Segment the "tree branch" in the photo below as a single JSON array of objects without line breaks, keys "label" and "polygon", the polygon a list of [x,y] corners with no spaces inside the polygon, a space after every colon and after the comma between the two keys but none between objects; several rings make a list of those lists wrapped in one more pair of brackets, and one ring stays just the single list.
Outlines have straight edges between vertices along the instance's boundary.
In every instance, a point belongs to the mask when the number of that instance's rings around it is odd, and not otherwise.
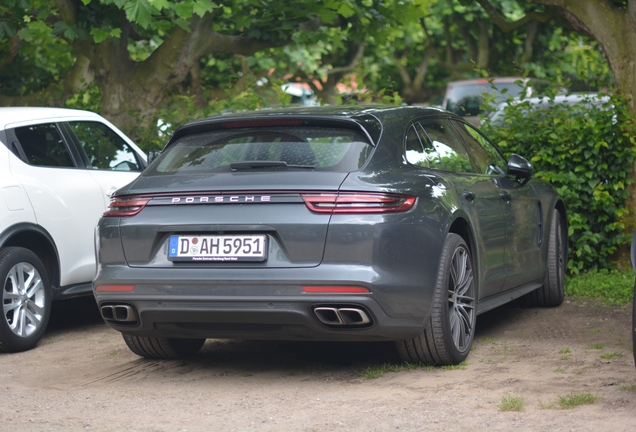
[{"label": "tree branch", "polygon": [[60,12],[60,16],[65,23],[76,23],[77,17],[77,5],[71,0],[53,0],[52,2],[54,6],[56,6],[58,11]]},{"label": "tree branch", "polygon": [[9,55],[4,58],[0,59],[0,71],[2,71],[6,66],[10,64],[17,55],[20,49],[21,45],[21,39],[18,37],[11,38],[9,43],[10,45],[10,50]]},{"label": "tree branch", "polygon": [[459,30],[460,34],[466,45],[469,57],[474,60],[476,60],[478,53],[478,49],[475,40],[471,34],[467,25],[458,25]]},{"label": "tree branch", "polygon": [[419,90],[421,89],[428,70],[428,66],[431,58],[432,58],[436,51],[435,47],[428,45],[425,49],[422,59],[418,67],[416,75],[413,81],[413,88]]},{"label": "tree branch", "polygon": [[538,22],[534,22],[528,24],[526,37],[524,43],[524,51],[520,59],[520,65],[528,62],[532,59],[533,51],[533,43],[536,37],[538,30]]},{"label": "tree branch", "polygon": [[365,50],[365,43],[359,43],[357,51],[350,63],[346,66],[334,68],[330,69],[327,73],[329,75],[340,73],[344,73],[348,72],[352,70],[356,67],[363,55]]},{"label": "tree branch", "polygon": [[407,69],[404,65],[402,61],[405,57],[405,54],[401,57],[403,58],[398,60],[397,64],[398,72],[404,84],[404,87],[410,87],[412,83],[412,81]]},{"label": "tree branch", "polygon": [[476,0],[486,12],[494,23],[505,33],[508,33],[524,26],[534,21],[546,22],[553,18],[554,14],[551,12],[546,12],[542,13],[533,11],[528,13],[523,17],[516,21],[512,22],[507,21],[502,15],[498,13],[494,6],[490,2],[489,0]]}]

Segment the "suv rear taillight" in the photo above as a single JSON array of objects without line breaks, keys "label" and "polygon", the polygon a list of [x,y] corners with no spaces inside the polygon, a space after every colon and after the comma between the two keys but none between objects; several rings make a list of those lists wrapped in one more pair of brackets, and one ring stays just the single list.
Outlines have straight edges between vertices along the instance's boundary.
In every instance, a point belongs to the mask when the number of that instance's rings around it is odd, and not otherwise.
[{"label": "suv rear taillight", "polygon": [[320,194],[300,194],[308,208],[312,211],[320,213],[383,213],[404,212],[410,210],[414,205],[416,201],[415,197],[391,194],[371,193],[324,193]]},{"label": "suv rear taillight", "polygon": [[129,217],[138,214],[150,200],[150,198],[132,197],[124,197],[120,198],[116,197],[111,199],[108,209],[103,215],[103,217]]}]

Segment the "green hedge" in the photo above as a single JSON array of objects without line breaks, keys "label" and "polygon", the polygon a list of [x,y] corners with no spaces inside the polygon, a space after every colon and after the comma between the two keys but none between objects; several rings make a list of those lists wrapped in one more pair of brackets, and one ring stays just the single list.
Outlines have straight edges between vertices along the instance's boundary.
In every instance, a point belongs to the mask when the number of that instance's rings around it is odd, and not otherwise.
[{"label": "green hedge", "polygon": [[631,233],[626,233],[625,219],[629,212],[626,206],[636,146],[636,123],[629,113],[626,100],[617,96],[607,95],[610,101],[598,105],[583,103],[569,105],[554,103],[554,98],[547,98],[548,107],[540,109],[526,101],[509,104],[505,109],[505,121],[498,125],[485,118],[482,128],[498,145],[504,154],[518,153],[528,159],[534,164],[536,176],[553,184],[564,199],[568,210],[570,253],[569,270],[573,273],[591,269],[613,268],[613,256],[618,248],[629,241]]}]

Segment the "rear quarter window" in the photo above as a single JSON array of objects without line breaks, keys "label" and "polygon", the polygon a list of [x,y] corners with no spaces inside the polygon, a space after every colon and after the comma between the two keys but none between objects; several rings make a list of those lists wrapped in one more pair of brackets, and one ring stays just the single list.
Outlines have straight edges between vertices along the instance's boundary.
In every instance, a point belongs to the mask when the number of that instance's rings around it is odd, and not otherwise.
[{"label": "rear quarter window", "polygon": [[[363,134],[354,130],[338,128],[312,127],[268,127],[266,128],[239,128],[194,134],[182,137],[164,151],[153,166],[144,175],[158,175],[170,173],[207,172],[229,172],[232,164],[257,161],[262,164],[260,169],[310,169],[323,171],[346,172],[357,170],[365,164],[373,148]],[[266,162],[273,162],[270,167]]]}]

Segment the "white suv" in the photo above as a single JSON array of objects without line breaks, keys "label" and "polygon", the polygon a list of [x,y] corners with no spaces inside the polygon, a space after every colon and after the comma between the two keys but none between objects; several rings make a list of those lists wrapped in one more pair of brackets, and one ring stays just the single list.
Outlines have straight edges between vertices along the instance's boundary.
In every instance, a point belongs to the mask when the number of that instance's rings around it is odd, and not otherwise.
[{"label": "white suv", "polygon": [[2,316],[0,320],[0,352],[15,352],[33,348],[44,334],[50,317],[51,301],[91,293],[91,283],[96,271],[93,234],[99,218],[106,208],[114,191],[132,181],[146,167],[146,158],[141,150],[112,124],[97,114],[85,111],[51,108],[0,108],[0,283],[2,287]]}]

